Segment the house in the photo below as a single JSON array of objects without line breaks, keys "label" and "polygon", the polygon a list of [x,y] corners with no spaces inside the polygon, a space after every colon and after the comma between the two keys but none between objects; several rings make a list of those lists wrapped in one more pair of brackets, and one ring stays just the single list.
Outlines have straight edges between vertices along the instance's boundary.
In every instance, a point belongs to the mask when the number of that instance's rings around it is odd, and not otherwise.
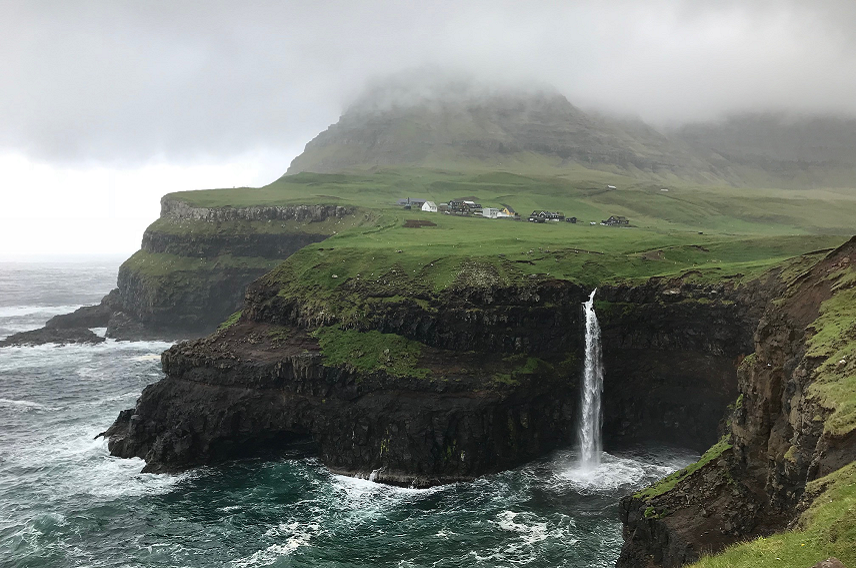
[{"label": "house", "polygon": [[481,209],[481,213],[483,217],[494,219],[498,218],[501,210],[497,208],[486,207]]},{"label": "house", "polygon": [[438,212],[438,208],[436,204],[434,202],[430,201],[426,201],[422,206],[421,208],[423,212],[430,212],[434,213]]},{"label": "house", "polygon": [[575,217],[569,217],[565,218],[565,221],[574,224],[576,224],[577,220],[577,218]]},{"label": "house", "polygon": [[601,222],[602,225],[609,226],[629,226],[629,221],[626,217],[620,216],[611,216],[606,220]]},{"label": "house", "polygon": [[421,208],[426,201],[425,199],[415,198],[411,198],[406,198],[398,199],[397,204],[400,206],[402,206],[406,209],[417,208]]},{"label": "house", "polygon": [[463,215],[479,214],[482,209],[482,205],[473,201],[460,199],[461,200],[449,200],[449,211],[456,214]]},{"label": "house", "polygon": [[529,221],[532,222],[542,223],[548,221],[561,221],[565,219],[565,215],[560,212],[539,211],[535,210],[537,211],[533,211],[529,218]]},{"label": "house", "polygon": [[506,216],[511,217],[519,217],[519,214],[510,206],[506,204],[501,204],[502,206],[501,212]]}]

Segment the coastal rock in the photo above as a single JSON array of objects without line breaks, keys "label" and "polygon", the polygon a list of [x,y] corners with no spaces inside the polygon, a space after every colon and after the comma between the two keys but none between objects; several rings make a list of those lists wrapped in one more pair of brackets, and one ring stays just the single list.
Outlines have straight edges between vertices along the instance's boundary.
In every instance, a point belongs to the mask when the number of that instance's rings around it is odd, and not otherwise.
[{"label": "coastal rock", "polygon": [[82,307],[69,314],[58,315],[51,318],[45,325],[46,328],[60,329],[83,328],[95,328],[106,327],[114,310],[107,301],[102,301],[99,305]]},{"label": "coastal rock", "polygon": [[[639,566],[678,566],[697,560],[702,552],[715,553],[732,544],[792,527],[809,503],[803,503],[807,484],[836,470],[856,459],[856,437],[850,427],[826,428],[826,421],[832,412],[831,403],[824,405],[812,391],[825,357],[809,348],[822,303],[852,288],[852,263],[856,250],[856,238],[829,253],[809,270],[793,278],[779,298],[768,306],[753,336],[754,353],[743,360],[738,373],[739,395],[719,446],[721,453],[702,467],[670,485],[661,485],[622,500],[621,509],[625,540],[618,566],[627,568]],[[836,372],[846,372],[847,357],[842,368],[836,367]],[[837,339],[847,341],[847,330]]]},{"label": "coastal rock", "polygon": [[495,382],[490,378],[457,371],[461,365],[490,364],[486,361],[448,354],[446,376],[402,377],[383,372],[361,373],[324,365],[317,342],[297,329],[290,330],[287,342],[276,340],[285,330],[262,324],[239,323],[212,337],[175,346],[162,355],[166,378],[146,388],[134,409],[123,412],[105,434],[112,454],[124,457],[140,456],[147,461],[145,472],[168,472],[270,450],[295,441],[310,439],[317,445],[319,458],[333,471],[393,484],[420,487],[465,480],[518,465],[570,441],[576,393],[568,376],[535,372],[521,378],[515,386]]},{"label": "coastal rock", "polygon": [[96,344],[106,341],[103,337],[99,336],[87,328],[46,328],[48,327],[30,331],[17,333],[10,336],[0,342],[0,347],[23,346],[30,346],[48,344]]},{"label": "coastal rock", "polygon": [[[351,306],[361,301],[358,320],[346,319],[346,313],[301,296],[279,294],[275,275],[262,278],[249,288],[239,322],[206,338],[173,347],[162,356],[165,379],[145,389],[135,408],[122,414],[106,433],[113,455],[145,458],[147,471],[173,471],[256,453],[299,439],[310,439],[317,445],[319,457],[331,470],[397,484],[424,486],[461,480],[512,467],[573,442],[583,344],[582,305],[589,291],[566,281],[543,279],[509,287],[481,272],[437,295],[370,301],[377,289],[349,281],[342,287]],[[632,354],[647,354],[657,365],[631,366],[607,360],[607,407],[614,404],[634,413],[632,427],[609,415],[604,434],[616,444],[649,438],[701,446],[713,435],[729,401],[736,395],[736,361],[743,352],[755,312],[736,306],[743,297],[736,289],[723,290],[716,304],[697,300],[702,288],[687,285],[685,297],[656,315],[664,286],[653,286],[638,297],[632,288],[602,292],[609,301],[599,307],[604,319],[604,350],[637,349]],[[378,368],[367,370],[325,360],[313,331],[320,327],[358,334],[382,333],[421,345],[417,369],[403,374],[394,372],[395,350],[387,350]],[[647,343],[621,336],[616,329],[634,320],[638,335],[651,334]],[[695,318],[703,306],[716,317]],[[362,356],[351,347],[351,359]],[[676,366],[678,357],[691,363]],[[677,394],[670,398],[661,395],[669,390]]]}]

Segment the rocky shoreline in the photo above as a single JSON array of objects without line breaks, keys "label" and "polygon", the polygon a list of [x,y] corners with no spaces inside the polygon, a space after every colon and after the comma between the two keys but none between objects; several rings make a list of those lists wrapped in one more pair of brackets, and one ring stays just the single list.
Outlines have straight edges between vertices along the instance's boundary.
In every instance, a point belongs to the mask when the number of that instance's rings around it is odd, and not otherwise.
[{"label": "rocky shoreline", "polygon": [[[260,280],[249,288],[242,316],[234,324],[206,338],[173,346],[162,357],[166,378],[146,389],[134,409],[123,412],[106,433],[112,455],[144,458],[147,471],[175,471],[219,461],[297,440],[310,438],[317,446],[321,461],[333,471],[375,479],[381,482],[420,487],[465,480],[507,469],[573,443],[583,340],[581,304],[589,291],[571,283],[549,279],[512,287],[470,290],[464,301],[459,293],[443,293],[423,304],[403,299],[384,302],[378,311],[362,314],[363,329],[348,329],[334,318],[313,313],[316,305],[278,294],[272,280]],[[736,360],[746,352],[749,334],[761,312],[745,302],[765,296],[767,288],[698,285],[665,279],[634,287],[604,288],[602,311],[608,370],[606,404],[632,416],[632,425],[624,417],[608,412],[605,428],[608,439],[618,442],[661,440],[706,449],[728,404],[736,397]],[[319,328],[363,342],[376,333],[420,347],[411,369],[400,371],[397,363],[407,355],[387,347],[380,355],[379,367],[369,370],[330,360],[321,349]],[[648,354],[648,362],[635,367],[619,364],[622,357]],[[677,355],[689,362],[686,366],[672,364]],[[629,325],[636,330],[629,335],[620,331]],[[657,386],[644,383],[656,376]],[[359,348],[359,357],[373,346]],[[708,317],[696,317],[703,308]]]}]

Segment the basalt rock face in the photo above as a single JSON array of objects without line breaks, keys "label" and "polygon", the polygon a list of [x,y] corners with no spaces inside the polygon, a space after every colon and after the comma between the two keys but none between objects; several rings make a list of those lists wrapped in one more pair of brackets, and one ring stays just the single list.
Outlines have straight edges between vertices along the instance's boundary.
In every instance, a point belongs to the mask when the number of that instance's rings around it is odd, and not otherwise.
[{"label": "basalt rock face", "polygon": [[117,302],[108,326],[108,336],[120,339],[132,339],[155,336],[181,337],[204,335],[214,330],[218,324],[242,306],[246,286],[305,245],[325,240],[329,234],[303,228],[332,218],[339,219],[354,213],[353,207],[314,205],[235,207],[196,207],[167,195],[161,202],[161,218],[144,232],[141,250],[120,267],[117,282]]},{"label": "basalt rock face", "polygon": [[[313,439],[323,462],[334,471],[401,485],[426,486],[457,481],[513,467],[572,441],[582,336],[580,305],[584,291],[576,286],[547,285],[499,290],[490,295],[462,295],[446,306],[438,299],[430,311],[412,301],[390,303],[366,320],[374,330],[420,342],[421,354],[416,369],[402,374],[384,366],[369,370],[327,363],[315,338],[308,334],[318,326],[319,317],[307,307],[276,301],[279,297],[260,280],[250,290],[240,322],[207,338],[173,347],[162,356],[166,378],[146,389],[134,409],[121,415],[107,433],[113,455],[144,457],[148,471],[171,471],[236,457],[251,444],[262,448],[303,437]],[[538,341],[537,332],[554,351],[535,349],[541,358],[528,360],[523,348]],[[563,308],[537,309],[539,298],[564,298]],[[387,362],[400,356],[386,350]],[[508,367],[520,368],[511,375]]]},{"label": "basalt rock face", "polygon": [[[642,493],[623,499],[621,509],[625,541],[618,567],[656,566],[675,567],[697,560],[702,553],[715,553],[728,545],[781,530],[796,522],[800,513],[810,503],[804,503],[806,484],[838,469],[856,459],[856,436],[852,427],[829,426],[834,404],[824,402],[813,387],[832,373],[846,374],[856,354],[850,353],[833,364],[834,369],[820,369],[828,355],[810,349],[812,338],[818,331],[822,303],[853,287],[853,264],[856,259],[856,238],[828,255],[796,279],[766,309],[753,336],[754,354],[746,359],[738,371],[739,400],[729,422],[719,455],[669,489],[652,496]],[[842,339],[854,330],[841,329]]]},{"label": "basalt rock face", "polygon": [[512,385],[498,384],[460,368],[464,365],[476,366],[486,362],[447,352],[446,369],[427,378],[391,376],[384,372],[361,373],[324,364],[317,342],[300,330],[243,322],[204,340],[180,344],[163,353],[163,366],[168,377],[146,388],[135,409],[123,412],[107,432],[111,454],[125,457],[140,456],[148,462],[145,471],[164,472],[215,462],[307,437],[316,442],[321,460],[334,471],[394,484],[422,487],[462,480],[515,466],[569,441],[574,399],[561,393],[573,391],[567,376],[534,372]]},{"label": "basalt rock face", "polygon": [[726,282],[714,285],[690,283],[687,279],[652,279],[642,285],[607,287],[597,292],[597,307],[601,324],[606,381],[604,389],[604,431],[607,442],[651,441],[658,440],[704,451],[719,438],[718,426],[727,408],[737,397],[736,373],[738,362],[752,351],[752,334],[768,301],[782,290],[776,275],[771,275],[738,287]]},{"label": "basalt rock face", "polygon": [[[143,457],[148,471],[173,471],[243,455],[248,448],[262,449],[299,438],[313,439],[323,462],[336,472],[367,476],[389,483],[424,486],[466,479],[518,465],[553,449],[573,444],[584,336],[582,305],[589,292],[570,282],[544,279],[517,286],[482,285],[448,290],[427,298],[387,298],[353,320],[310,299],[281,294],[267,277],[250,285],[240,322],[205,339],[175,346],[162,356],[166,378],[146,389],[135,408],[122,414],[106,433],[113,455]],[[646,436],[699,446],[715,430],[736,389],[736,360],[748,341],[747,330],[757,323],[757,310],[740,303],[758,298],[744,288],[712,288],[673,281],[601,290],[609,401],[639,421],[631,428],[616,414],[608,414],[604,432],[612,442],[635,441]],[[388,333],[422,345],[417,373],[395,374],[392,366],[368,370],[329,362],[311,332],[321,326],[362,333]],[[680,394],[654,407],[667,415],[645,409],[657,394],[670,389]],[[690,367],[701,362],[711,365],[695,383]],[[626,359],[648,353],[655,364],[639,366]],[[658,388],[646,393],[641,381],[657,381]],[[685,367],[669,368],[681,357],[691,361]],[[632,323],[638,328],[628,335],[619,330]],[[343,287],[354,293],[359,283]],[[705,308],[710,317],[697,318]]]},{"label": "basalt rock face", "polygon": [[152,278],[124,264],[119,270],[117,282],[122,308],[120,316],[111,319],[107,335],[119,339],[135,339],[141,336],[197,336],[213,330],[232,313],[240,308],[247,283],[265,274],[266,268],[204,266],[189,274],[178,271],[169,273],[160,278]]}]

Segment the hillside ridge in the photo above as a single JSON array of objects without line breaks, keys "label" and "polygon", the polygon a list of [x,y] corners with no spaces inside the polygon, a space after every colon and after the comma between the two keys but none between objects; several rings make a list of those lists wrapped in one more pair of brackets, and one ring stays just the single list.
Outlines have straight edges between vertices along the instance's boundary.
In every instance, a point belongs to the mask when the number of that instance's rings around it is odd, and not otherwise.
[{"label": "hillside ridge", "polygon": [[583,168],[619,173],[636,178],[667,181],[677,179],[708,184],[763,187],[853,187],[856,182],[856,119],[828,116],[794,116],[778,113],[746,113],[715,122],[690,124],[661,131],[640,120],[620,119],[576,107],[560,92],[549,88],[488,88],[466,80],[425,80],[408,86],[392,78],[369,89],[341,115],[338,121],[316,136],[292,162],[285,175],[303,172],[338,173],[400,167],[445,168],[461,170],[486,169],[559,175]]}]

